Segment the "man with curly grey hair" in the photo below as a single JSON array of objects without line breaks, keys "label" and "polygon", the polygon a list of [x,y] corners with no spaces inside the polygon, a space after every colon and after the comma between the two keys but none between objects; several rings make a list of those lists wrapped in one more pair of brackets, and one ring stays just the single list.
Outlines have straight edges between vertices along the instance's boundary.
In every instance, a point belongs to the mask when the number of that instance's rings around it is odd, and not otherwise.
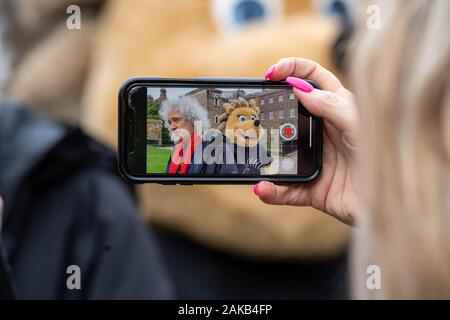
[{"label": "man with curly grey hair", "polygon": [[193,158],[197,148],[202,146],[202,142],[201,133],[209,129],[210,125],[207,111],[200,105],[198,101],[191,97],[187,96],[182,96],[178,98],[166,100],[162,102],[159,114],[164,121],[170,132],[170,136],[175,145],[170,158],[166,169],[166,173],[173,174],[180,174],[193,173],[189,170]]}]

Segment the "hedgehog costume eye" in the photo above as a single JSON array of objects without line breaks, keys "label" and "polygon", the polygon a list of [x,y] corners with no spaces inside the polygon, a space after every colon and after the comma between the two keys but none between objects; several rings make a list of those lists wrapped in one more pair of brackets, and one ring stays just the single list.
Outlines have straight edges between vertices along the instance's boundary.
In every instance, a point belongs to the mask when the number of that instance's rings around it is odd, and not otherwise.
[{"label": "hedgehog costume eye", "polygon": [[256,118],[255,116],[251,116],[251,120],[253,121],[257,119]]},{"label": "hedgehog costume eye", "polygon": [[243,115],[242,114],[239,118],[239,121],[242,122],[246,121],[247,119],[247,117]]},{"label": "hedgehog costume eye", "polygon": [[218,26],[225,32],[235,30],[241,29],[252,23],[262,21],[269,21],[280,17],[282,13],[282,0],[214,0],[212,8],[214,17]]}]

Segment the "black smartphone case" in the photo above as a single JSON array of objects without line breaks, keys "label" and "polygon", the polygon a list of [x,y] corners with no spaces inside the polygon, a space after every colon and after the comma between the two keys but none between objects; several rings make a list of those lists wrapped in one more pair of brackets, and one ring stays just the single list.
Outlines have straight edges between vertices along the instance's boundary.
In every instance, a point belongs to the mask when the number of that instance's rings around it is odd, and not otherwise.
[{"label": "black smartphone case", "polygon": [[[217,85],[233,85],[237,86],[256,85],[270,85],[276,82],[256,78],[194,78],[190,79],[174,78],[148,77],[133,77],[124,82],[119,90],[118,125],[118,166],[121,176],[130,183],[138,184],[147,183],[156,183],[164,185],[173,185],[177,184],[182,185],[209,184],[233,184],[237,185],[254,184],[263,181],[269,181],[281,185],[307,183],[316,179],[320,174],[322,167],[322,157],[323,123],[322,119],[315,117],[316,125],[314,131],[314,149],[318,151],[314,153],[316,167],[311,175],[307,177],[297,176],[267,176],[263,175],[259,176],[238,177],[230,176],[205,176],[199,175],[195,177],[187,177],[183,175],[147,176],[133,174],[129,169],[127,163],[128,157],[126,145],[126,126],[124,114],[129,102],[128,92],[130,87],[137,85],[143,85],[155,83],[162,84],[193,85],[199,84],[202,85],[212,84]],[[315,82],[306,78],[305,80],[317,89],[320,89],[319,85]],[[289,85],[286,82],[282,81],[281,84]]]}]

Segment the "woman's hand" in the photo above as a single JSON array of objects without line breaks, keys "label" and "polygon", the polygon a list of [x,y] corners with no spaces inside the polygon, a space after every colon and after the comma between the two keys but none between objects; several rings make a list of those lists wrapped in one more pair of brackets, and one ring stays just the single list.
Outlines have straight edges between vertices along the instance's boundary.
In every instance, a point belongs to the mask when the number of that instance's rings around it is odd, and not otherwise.
[{"label": "woman's hand", "polygon": [[[284,58],[270,68],[265,75],[266,79],[276,81],[285,80],[294,87],[294,93],[309,112],[324,119],[323,154],[322,172],[318,179],[308,184],[292,186],[278,186],[266,181],[261,182],[254,186],[254,193],[264,202],[269,204],[303,206],[311,206],[324,212],[348,224],[352,224],[360,209],[355,182],[355,153],[357,149],[358,111],[355,105],[353,96],[332,73],[313,61],[299,58]],[[318,83],[322,90],[315,89],[308,83],[298,78],[311,79]]]}]

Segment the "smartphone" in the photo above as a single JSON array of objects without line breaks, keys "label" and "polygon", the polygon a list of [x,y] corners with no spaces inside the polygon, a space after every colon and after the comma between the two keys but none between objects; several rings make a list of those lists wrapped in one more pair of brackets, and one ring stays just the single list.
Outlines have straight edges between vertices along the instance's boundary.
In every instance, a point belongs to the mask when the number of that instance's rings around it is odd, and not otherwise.
[{"label": "smartphone", "polygon": [[[132,183],[189,184],[252,184],[264,180],[280,184],[292,184],[310,182],[320,175],[322,156],[322,120],[309,113],[297,99],[290,85],[284,82],[274,82],[261,79],[215,78],[175,79],[151,77],[131,78],[123,84],[119,92],[119,170],[123,177]],[[316,89],[318,84],[308,80]]]}]

